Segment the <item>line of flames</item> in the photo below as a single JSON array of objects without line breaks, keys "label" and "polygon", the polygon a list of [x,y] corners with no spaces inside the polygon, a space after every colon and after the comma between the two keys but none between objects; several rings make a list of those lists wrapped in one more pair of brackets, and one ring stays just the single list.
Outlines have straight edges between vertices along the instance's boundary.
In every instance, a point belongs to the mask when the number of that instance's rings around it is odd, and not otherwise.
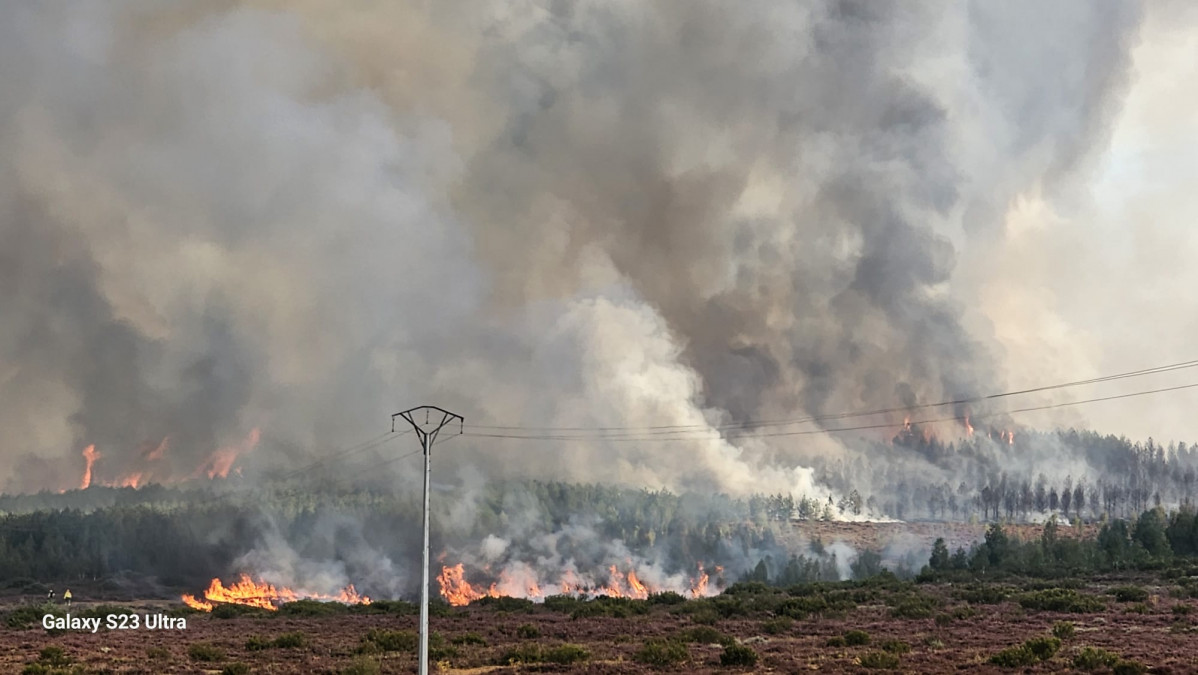
[{"label": "line of flames", "polygon": [[[581,584],[571,570],[567,570],[556,584],[554,590],[563,595],[619,597],[637,599],[646,599],[651,595],[666,589],[653,588],[641,581],[634,569],[622,574],[614,564],[608,568],[609,578],[607,585],[597,586]],[[500,580],[485,587],[472,585],[466,580],[464,564],[458,563],[451,566],[443,566],[437,578],[441,596],[452,606],[464,606],[486,597],[496,598],[512,594],[503,592],[500,588],[510,588],[514,585],[506,572],[500,572]],[[710,576],[700,563],[697,576],[690,579],[689,593],[692,598],[706,597],[714,592],[710,585]],[[542,599],[546,594],[536,581],[528,581],[520,596],[529,599]],[[716,574],[722,573],[722,567],[715,567]]]},{"label": "line of flames", "polygon": [[238,581],[226,587],[219,578],[214,578],[203,594],[203,601],[190,594],[184,594],[181,599],[188,606],[199,611],[212,612],[216,603],[239,604],[277,612],[278,605],[303,599],[340,602],[347,604],[371,604],[371,599],[358,593],[352,583],[335,595],[329,595],[304,591],[296,591],[286,587],[279,587],[263,582],[255,582],[248,574],[242,574]]},{"label": "line of flames", "polygon": [[[913,424],[909,416],[904,419],[903,424],[893,436],[892,441],[896,442],[900,439],[913,439],[917,437],[924,443],[929,443],[935,440],[940,440],[935,423]],[[976,429],[971,422],[970,416],[967,412],[961,419],[961,428],[965,431],[965,435],[971,438],[975,436]],[[1014,431],[997,430],[998,441],[1010,445],[1014,444]],[[995,431],[992,429],[987,431],[987,437],[993,440]]]},{"label": "line of flames", "polygon": [[[227,478],[230,472],[240,474],[240,468],[234,468],[234,463],[243,455],[251,451],[258,445],[260,438],[260,430],[254,427],[243,441],[230,445],[221,447],[213,452],[190,474],[189,478],[198,478],[206,475],[209,479]],[[163,459],[170,445],[170,437],[165,437],[161,442],[143,447],[141,454],[144,466],[114,480],[103,481],[103,485],[109,487],[139,487],[154,475],[153,464]],[[85,447],[81,454],[85,460],[84,471],[80,483],[80,489],[86,489],[93,484],[93,471],[95,463],[103,457],[94,444]]]}]

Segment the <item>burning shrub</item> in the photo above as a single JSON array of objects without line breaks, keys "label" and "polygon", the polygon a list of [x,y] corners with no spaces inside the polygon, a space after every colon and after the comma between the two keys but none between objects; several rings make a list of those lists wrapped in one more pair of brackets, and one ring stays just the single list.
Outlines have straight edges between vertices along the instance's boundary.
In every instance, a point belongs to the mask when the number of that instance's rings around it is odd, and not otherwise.
[{"label": "burning shrub", "polygon": [[733,643],[725,645],[724,649],[720,656],[720,662],[722,666],[737,666],[750,667],[755,666],[758,660],[758,655],[753,649],[745,645]]},{"label": "burning shrub", "polygon": [[197,642],[189,646],[188,650],[188,654],[191,659],[195,661],[206,662],[214,662],[223,660],[225,656],[224,650],[211,643],[205,642]]},{"label": "burning shrub", "polygon": [[666,667],[676,665],[687,661],[691,658],[687,648],[682,642],[653,638],[645,641],[642,647],[633,654],[633,661],[653,667]]}]

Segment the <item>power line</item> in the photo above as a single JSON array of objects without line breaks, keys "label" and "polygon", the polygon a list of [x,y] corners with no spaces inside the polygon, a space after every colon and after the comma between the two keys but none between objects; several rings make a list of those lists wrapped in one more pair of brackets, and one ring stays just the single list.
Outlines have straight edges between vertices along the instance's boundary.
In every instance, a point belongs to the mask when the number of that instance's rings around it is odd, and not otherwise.
[{"label": "power line", "polygon": [[[466,437],[546,441],[573,441],[598,440],[620,442],[668,442],[704,440],[721,431],[713,426],[703,436],[682,434],[694,432],[677,432],[674,436],[656,437],[589,437],[585,436],[481,433],[467,432],[462,435]],[[971,416],[971,419],[986,419],[1023,413],[1048,410],[1098,402],[1109,401],[1175,391],[1198,388],[1198,383],[1189,384],[1136,392],[1100,397],[1077,401],[1043,405]],[[779,431],[764,433],[746,433],[742,435],[755,438],[767,438],[839,433],[867,430],[894,428],[893,422],[845,427],[790,431]],[[910,421],[915,426],[929,424],[961,421],[959,416]]]},{"label": "power line", "polygon": [[394,439],[407,434],[410,430],[400,432],[386,432],[373,438],[334,452],[303,467],[294,470],[282,476],[280,480],[289,480],[336,459],[343,459],[367,450],[379,447]]},{"label": "power line", "polygon": [[[489,425],[472,425],[476,429],[500,432],[510,431],[537,432],[573,432],[571,439],[586,439],[582,434],[593,434],[602,439],[619,440],[619,436],[640,435],[628,440],[643,440],[641,436],[668,435],[690,431],[723,431],[756,429],[863,417],[977,403],[1009,397],[1176,371],[1198,367],[1198,359],[1074,381],[974,397],[953,399],[931,403],[875,409],[871,410],[835,413],[779,420],[749,421],[716,425],[664,425],[637,427],[532,427]],[[478,433],[469,433],[474,436],[484,436]],[[822,433],[821,429],[812,433]]]},{"label": "power line", "polygon": [[[370,465],[365,467],[360,471],[350,474],[349,477],[355,477],[377,469],[386,466],[393,464],[421,453],[423,451],[419,449],[402,455],[379,462],[375,462]],[[463,434],[451,435],[453,436],[439,438],[433,442],[433,446],[440,446],[461,436]],[[402,433],[410,433],[406,431]]]},{"label": "power line", "polygon": [[[422,576],[419,633],[418,668],[420,675],[428,675],[429,596],[430,540],[430,499],[431,449],[442,429],[455,418],[459,423],[459,433],[463,432],[464,420],[462,416],[435,406],[419,406],[392,415],[392,432],[397,416],[410,424],[420,441],[424,460],[423,483],[423,517]],[[426,412],[423,424],[417,420],[421,411]]]}]

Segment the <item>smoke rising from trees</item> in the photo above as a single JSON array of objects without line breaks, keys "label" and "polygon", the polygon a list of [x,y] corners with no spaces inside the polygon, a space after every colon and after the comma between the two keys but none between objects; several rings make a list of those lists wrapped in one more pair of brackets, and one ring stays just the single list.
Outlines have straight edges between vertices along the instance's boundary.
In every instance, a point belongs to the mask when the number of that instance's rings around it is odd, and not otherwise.
[{"label": "smoke rising from trees", "polygon": [[[1032,191],[1046,199],[1073,189],[1102,153],[1127,90],[1142,11],[1130,3],[879,4],[862,2],[661,5],[649,3],[390,3],[351,10],[314,2],[154,3],[130,1],[70,8],[15,3],[0,14],[0,480],[8,492],[77,485],[83,446],[97,445],[97,483],[146,469],[146,456],[169,438],[156,479],[190,476],[214,452],[261,430],[261,444],[240,457],[250,479],[272,468],[298,466],[379,430],[394,411],[423,402],[445,404],[475,423],[551,426],[706,425],[922,403],[990,392],[1038,378],[1000,344],[982,280],[961,271],[1005,241],[1009,204]],[[440,467],[466,483],[471,475],[591,480],[731,493],[832,491],[813,467],[861,457],[837,438],[723,439],[665,445],[585,441],[542,444],[462,439]]]}]

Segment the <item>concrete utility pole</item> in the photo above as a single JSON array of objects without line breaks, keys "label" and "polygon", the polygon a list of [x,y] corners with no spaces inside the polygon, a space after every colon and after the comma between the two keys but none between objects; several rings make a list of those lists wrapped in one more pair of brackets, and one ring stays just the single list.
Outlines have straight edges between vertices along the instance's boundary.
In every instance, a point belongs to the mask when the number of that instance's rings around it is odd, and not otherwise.
[{"label": "concrete utility pole", "polygon": [[[417,435],[422,447],[424,458],[423,536],[422,571],[418,661],[420,675],[428,675],[429,591],[430,518],[429,514],[430,494],[430,450],[438,434],[445,425],[455,418],[459,421],[459,433],[463,433],[464,417],[434,406],[420,406],[392,415],[392,432],[395,432],[395,418],[401,417],[412,426]],[[415,416],[421,411],[425,412],[424,424],[419,423]]]}]

